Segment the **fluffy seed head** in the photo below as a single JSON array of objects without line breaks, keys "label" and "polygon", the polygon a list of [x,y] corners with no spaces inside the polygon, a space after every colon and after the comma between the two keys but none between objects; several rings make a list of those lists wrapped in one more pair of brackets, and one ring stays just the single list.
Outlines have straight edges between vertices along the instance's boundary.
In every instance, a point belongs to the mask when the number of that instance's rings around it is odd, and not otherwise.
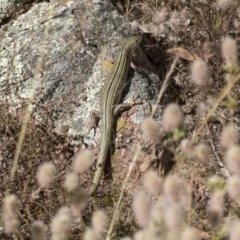
[{"label": "fluffy seed head", "polygon": [[87,229],[84,234],[83,239],[84,240],[99,240],[101,239],[99,235],[92,229],[91,228],[87,228]]},{"label": "fluffy seed head", "polygon": [[163,117],[162,122],[164,131],[169,132],[167,131],[172,131],[176,128],[181,126],[183,123],[183,114],[180,108],[177,104],[173,103],[171,104],[169,104],[165,109],[163,113]]},{"label": "fluffy seed head", "polygon": [[187,226],[188,227],[185,227],[181,233],[180,238],[180,240],[194,240],[198,239],[198,234],[195,228]]},{"label": "fluffy seed head", "polygon": [[181,25],[182,21],[180,12],[179,12],[175,10],[176,11],[172,11],[170,15],[169,22],[170,22],[170,26],[171,26],[173,31],[178,27]]},{"label": "fluffy seed head", "polygon": [[158,142],[160,139],[160,129],[159,125],[156,120],[152,119],[154,118],[149,117],[144,119],[141,124],[141,129],[145,138],[154,142]]},{"label": "fluffy seed head", "polygon": [[89,197],[88,193],[83,189],[78,189],[80,190],[75,191],[73,195],[71,197],[70,202],[70,206],[72,213],[74,217],[79,218],[81,215],[82,210],[84,209],[88,201]]},{"label": "fluffy seed head", "polygon": [[198,105],[197,109],[197,113],[198,117],[204,119],[206,116],[210,108],[210,105],[211,107],[213,101],[211,100],[213,99],[209,99],[206,101],[200,102]]},{"label": "fluffy seed head", "polygon": [[137,31],[139,27],[140,24],[135,20],[131,22],[130,21],[130,26],[133,32]]},{"label": "fluffy seed head", "polygon": [[17,232],[17,229],[19,225],[19,221],[18,219],[17,212],[19,207],[19,203],[17,198],[14,194],[10,194],[4,198],[3,203],[2,219],[4,226],[4,231],[7,233],[13,233]]},{"label": "fluffy seed head", "polygon": [[233,200],[238,201],[240,200],[240,177],[237,175],[232,175],[234,176],[230,176],[227,180],[227,186],[226,184],[227,189],[227,192],[228,194]]},{"label": "fluffy seed head", "polygon": [[209,204],[208,208],[209,212],[209,219],[210,223],[214,226],[218,225],[218,223],[222,220],[223,216],[224,206],[224,196],[225,192],[222,190],[216,190],[213,194],[211,199],[209,200]]},{"label": "fluffy seed head", "polygon": [[145,235],[143,230],[141,230],[137,231],[134,235],[134,240],[145,240]]},{"label": "fluffy seed head", "polygon": [[224,10],[230,7],[234,2],[234,0],[218,0],[216,3],[216,8],[219,9]]},{"label": "fluffy seed head", "polygon": [[239,240],[240,238],[240,222],[239,220],[235,220],[235,222],[234,220],[229,228],[229,240]]},{"label": "fluffy seed head", "polygon": [[209,79],[209,75],[207,63],[205,61],[201,60],[195,60],[192,65],[191,70],[191,78],[192,82],[198,86],[203,87],[207,85]]},{"label": "fluffy seed head", "polygon": [[53,239],[55,240],[60,239],[68,239],[69,233],[71,226],[72,222],[72,218],[70,209],[67,207],[61,207],[58,212],[54,217],[52,220],[51,226],[52,238]]},{"label": "fluffy seed head", "polygon": [[2,217],[3,224],[4,228],[4,231],[7,233],[16,233],[18,230],[19,225],[19,221],[17,216],[16,214],[14,215],[9,215],[4,213]]},{"label": "fluffy seed head", "polygon": [[222,178],[216,175],[214,175],[208,178],[208,186],[213,189],[219,189],[223,188],[223,187],[225,184],[225,180]]},{"label": "fluffy seed head", "polygon": [[227,67],[237,67],[238,65],[238,51],[236,41],[230,37],[227,37],[223,39],[222,44],[222,53],[223,57],[225,60]]},{"label": "fluffy seed head", "polygon": [[164,182],[163,189],[164,196],[167,201],[174,204],[178,204],[182,206],[183,207],[185,207],[187,202],[187,192],[185,188],[185,186],[180,177],[176,175],[168,175],[165,180]]},{"label": "fluffy seed head", "polygon": [[93,162],[93,157],[91,151],[87,150],[83,150],[76,154],[76,156],[74,158],[73,167],[74,171],[78,173],[82,173],[90,168],[94,161]]},{"label": "fluffy seed head", "polygon": [[16,195],[12,194],[9,195],[4,198],[3,205],[3,211],[6,212],[13,214],[15,214],[17,212],[19,205],[18,199],[17,199]]},{"label": "fluffy seed head", "polygon": [[166,239],[171,240],[179,240],[179,233],[176,231],[170,231],[166,233]]},{"label": "fluffy seed head", "polygon": [[71,172],[73,173],[69,173],[65,176],[64,187],[68,192],[71,192],[77,189],[78,185],[78,177],[75,173]]},{"label": "fluffy seed head", "polygon": [[158,24],[156,25],[163,23],[164,23],[164,22],[166,19],[169,13],[168,12],[166,8],[164,8],[160,11],[155,12],[155,14],[154,14],[152,19],[153,21],[153,23]]},{"label": "fluffy seed head", "polygon": [[226,149],[236,144],[237,144],[238,138],[238,131],[234,124],[231,123],[224,127],[224,128],[222,132],[221,138],[221,142],[220,143],[222,147]]},{"label": "fluffy seed head", "polygon": [[[158,225],[162,224],[163,220],[163,210],[165,206],[164,203],[163,204],[160,197],[156,203],[155,203],[151,209],[151,219],[153,223]],[[149,228],[149,225],[148,226]]]},{"label": "fluffy seed head", "polygon": [[92,217],[92,227],[93,231],[94,231],[99,234],[101,234],[107,230],[108,220],[107,216],[106,215],[103,211],[98,211],[94,212],[94,213]]},{"label": "fluffy seed head", "polygon": [[156,25],[152,23],[153,24],[150,24],[149,28],[150,26],[150,31],[153,37],[154,36],[156,39],[159,35],[159,27]]},{"label": "fluffy seed head", "polygon": [[52,181],[55,174],[56,170],[55,166],[51,163],[45,162],[38,168],[37,177],[38,184],[43,187],[48,187],[49,185]]},{"label": "fluffy seed head", "polygon": [[46,239],[47,227],[42,221],[34,221],[31,227],[31,239],[34,240],[42,240]]},{"label": "fluffy seed head", "polygon": [[183,222],[183,215],[179,205],[175,204],[170,204],[168,207],[164,208],[163,219],[165,227],[170,231],[177,231],[175,230],[179,229]]},{"label": "fluffy seed head", "polygon": [[189,139],[182,139],[180,144],[180,148],[184,154],[187,154],[185,155],[189,156],[193,155],[194,151],[194,147],[193,144],[190,143]]},{"label": "fluffy seed head", "polygon": [[225,160],[226,165],[230,172],[234,174],[239,174],[240,172],[240,147],[234,145],[229,148],[226,153]]},{"label": "fluffy seed head", "polygon": [[208,162],[210,155],[210,149],[207,144],[201,143],[197,145],[194,149],[194,153],[201,162],[204,163]]},{"label": "fluffy seed head", "polygon": [[156,172],[152,170],[148,170],[144,175],[143,182],[144,186],[150,195],[157,197],[159,194],[161,190],[161,181]]},{"label": "fluffy seed head", "polygon": [[162,236],[162,230],[159,226],[162,226],[163,222],[161,222],[161,225],[159,225],[159,222],[154,222],[154,219],[151,219],[148,224],[147,227],[144,228],[144,238],[145,236],[144,240],[148,239],[152,239],[156,240],[161,238],[160,237]]},{"label": "fluffy seed head", "polygon": [[134,215],[139,226],[142,227],[146,226],[146,225],[148,222],[150,216],[151,202],[149,195],[142,191],[143,192],[139,192],[134,196],[133,207]]}]

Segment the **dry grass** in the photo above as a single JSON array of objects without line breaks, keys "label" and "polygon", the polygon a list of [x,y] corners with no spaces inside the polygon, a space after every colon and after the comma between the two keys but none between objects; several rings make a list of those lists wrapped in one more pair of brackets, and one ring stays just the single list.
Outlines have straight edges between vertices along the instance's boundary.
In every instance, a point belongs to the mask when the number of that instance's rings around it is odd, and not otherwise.
[{"label": "dry grass", "polygon": [[[49,34],[46,24],[43,42],[39,44],[40,54],[36,65],[31,95],[26,106],[14,116],[8,113],[8,106],[2,105],[0,109],[1,122],[0,153],[1,164],[0,185],[1,198],[3,202],[1,214],[2,218],[0,236],[4,239],[45,239],[44,234],[49,239],[120,239],[127,235],[131,239],[210,239],[214,240],[227,239],[233,240],[240,239],[239,200],[240,173],[239,120],[239,84],[240,72],[238,47],[239,49],[240,4],[236,1],[182,1],[136,1],[118,1],[117,5],[121,11],[133,21],[132,26],[141,30],[146,36],[144,50],[153,67],[153,71],[160,74],[157,68],[161,62],[151,49],[165,49],[177,46],[182,50],[173,59],[162,86],[151,114],[143,123],[132,149],[137,149],[127,170],[124,176],[118,173],[119,178],[125,181],[117,186],[111,187],[111,181],[107,181],[95,197],[90,198],[85,188],[90,185],[92,172],[88,163],[92,161],[90,152],[81,152],[74,156],[75,152],[74,147],[70,145],[71,139],[64,134],[58,135],[51,131],[52,127],[49,123],[38,123],[31,116],[31,105],[35,95],[36,77],[41,71],[46,44],[44,40]],[[183,51],[197,59],[189,63],[182,55]],[[163,105],[163,120],[154,120]],[[53,8],[47,14],[51,16]],[[135,177],[143,174],[143,178]],[[73,164],[68,163],[73,159]]]}]

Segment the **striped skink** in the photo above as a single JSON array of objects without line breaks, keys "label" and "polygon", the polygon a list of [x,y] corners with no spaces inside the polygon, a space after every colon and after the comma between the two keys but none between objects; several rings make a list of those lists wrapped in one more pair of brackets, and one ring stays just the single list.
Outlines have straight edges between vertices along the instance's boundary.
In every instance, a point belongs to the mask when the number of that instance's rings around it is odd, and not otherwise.
[{"label": "striped skink", "polygon": [[100,100],[101,108],[101,128],[100,151],[96,165],[96,169],[93,180],[90,190],[90,194],[94,193],[99,183],[102,176],[105,164],[109,151],[111,145],[112,135],[112,131],[114,120],[114,110],[116,106],[119,102],[123,91],[126,85],[127,81],[127,76],[130,63],[132,50],[142,39],[141,34],[136,36],[132,36],[125,40],[120,49],[114,64],[113,69],[111,73],[104,84],[103,88],[101,90],[101,102]]}]

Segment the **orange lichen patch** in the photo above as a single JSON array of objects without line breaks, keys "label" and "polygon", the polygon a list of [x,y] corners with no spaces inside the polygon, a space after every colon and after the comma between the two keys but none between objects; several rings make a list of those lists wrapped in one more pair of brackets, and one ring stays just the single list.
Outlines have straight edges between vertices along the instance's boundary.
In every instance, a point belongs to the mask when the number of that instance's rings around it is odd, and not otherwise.
[{"label": "orange lichen patch", "polygon": [[101,66],[102,73],[103,72],[107,74],[110,73],[113,68],[113,62],[108,60],[103,60]]},{"label": "orange lichen patch", "polygon": [[84,0],[84,3],[89,6],[92,4],[92,0]]},{"label": "orange lichen patch", "polygon": [[63,4],[67,4],[70,0],[60,0],[60,3]]},{"label": "orange lichen patch", "polygon": [[123,131],[126,125],[126,120],[123,118],[119,118],[117,122],[117,132],[122,131]]}]

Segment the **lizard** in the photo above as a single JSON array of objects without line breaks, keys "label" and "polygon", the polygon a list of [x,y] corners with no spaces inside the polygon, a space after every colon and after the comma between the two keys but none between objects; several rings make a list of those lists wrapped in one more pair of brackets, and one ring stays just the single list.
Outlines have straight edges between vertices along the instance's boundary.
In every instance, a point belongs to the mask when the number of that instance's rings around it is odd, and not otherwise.
[{"label": "lizard", "polygon": [[115,108],[118,104],[122,95],[123,90],[127,84],[127,78],[128,70],[130,65],[132,50],[140,43],[142,39],[142,35],[137,35],[128,38],[124,41],[118,53],[112,70],[109,76],[106,80],[101,90],[100,106],[101,108],[101,129],[100,150],[97,161],[96,165],[96,169],[90,189],[91,196],[96,190],[99,183],[101,179],[108,154],[111,145],[112,137],[112,130],[114,122],[115,116],[120,109]]}]

